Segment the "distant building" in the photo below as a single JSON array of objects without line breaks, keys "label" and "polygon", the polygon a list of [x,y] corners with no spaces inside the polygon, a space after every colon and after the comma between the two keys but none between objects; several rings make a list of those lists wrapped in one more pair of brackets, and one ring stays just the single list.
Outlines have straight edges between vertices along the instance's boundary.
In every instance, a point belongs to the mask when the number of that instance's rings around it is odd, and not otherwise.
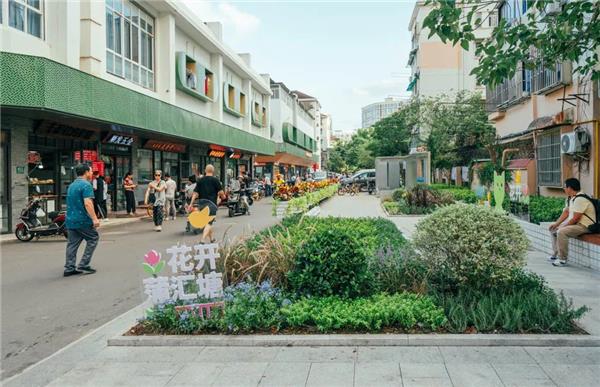
[{"label": "distant building", "polygon": [[350,141],[353,135],[356,134],[357,130],[348,131],[336,130],[332,132],[331,141],[332,147],[336,147],[338,143],[343,142],[341,143]]},{"label": "distant building", "polygon": [[372,126],[380,120],[389,116],[395,112],[398,111],[404,100],[400,100],[389,97],[382,102],[373,103],[362,108],[362,127],[367,128]]}]

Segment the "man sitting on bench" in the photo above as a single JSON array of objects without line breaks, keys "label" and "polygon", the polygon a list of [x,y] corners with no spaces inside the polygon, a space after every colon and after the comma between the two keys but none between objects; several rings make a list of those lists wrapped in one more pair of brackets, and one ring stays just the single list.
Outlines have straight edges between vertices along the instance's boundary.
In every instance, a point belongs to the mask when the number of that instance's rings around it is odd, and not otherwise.
[{"label": "man sitting on bench", "polygon": [[553,248],[554,252],[550,259],[553,265],[557,267],[562,267],[566,266],[568,257],[568,248],[569,238],[574,238],[589,232],[588,226],[596,223],[596,215],[595,208],[593,204],[584,193],[580,192],[581,188],[579,180],[575,178],[570,178],[565,181],[564,190],[568,197],[566,200],[563,212],[556,222],[549,227],[552,236]]}]

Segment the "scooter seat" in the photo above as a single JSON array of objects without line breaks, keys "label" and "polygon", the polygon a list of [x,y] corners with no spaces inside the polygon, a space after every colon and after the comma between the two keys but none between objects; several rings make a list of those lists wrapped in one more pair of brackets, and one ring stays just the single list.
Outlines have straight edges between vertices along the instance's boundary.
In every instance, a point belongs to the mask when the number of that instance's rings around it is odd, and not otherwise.
[{"label": "scooter seat", "polygon": [[58,211],[53,211],[48,213],[48,217],[52,220],[53,220],[59,216],[60,212]]}]

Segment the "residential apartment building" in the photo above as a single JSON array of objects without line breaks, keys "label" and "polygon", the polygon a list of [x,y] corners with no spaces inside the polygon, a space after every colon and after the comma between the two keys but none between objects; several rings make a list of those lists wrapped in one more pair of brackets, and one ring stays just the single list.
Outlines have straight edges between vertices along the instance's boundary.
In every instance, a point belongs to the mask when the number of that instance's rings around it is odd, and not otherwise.
[{"label": "residential apartment building", "polygon": [[[485,98],[485,87],[478,84],[476,78],[470,74],[478,62],[475,52],[475,44],[471,43],[469,51],[465,50],[459,45],[454,46],[450,43],[445,43],[436,35],[429,37],[430,30],[423,27],[423,21],[432,9],[433,5],[426,5],[424,1],[417,1],[414,6],[409,25],[409,30],[412,36],[412,46],[409,56],[408,65],[411,69],[411,75],[407,90],[411,92],[414,98],[424,98],[445,95],[451,98],[458,92],[462,91],[479,92]],[[426,126],[420,125],[413,128],[410,149],[411,157],[419,159],[410,161],[407,165],[416,165],[417,171],[411,171],[410,176],[416,176],[416,183],[430,182],[431,174],[430,157],[427,152],[426,142],[429,131]],[[498,21],[492,3],[475,17],[482,20],[482,24],[474,32],[478,40],[488,38]],[[450,175],[450,171],[434,171],[434,176]]]},{"label": "residential apartment building", "polygon": [[395,99],[391,97],[386,97],[383,102],[376,102],[363,107],[362,108],[362,128],[367,128],[372,126],[378,121],[391,115],[395,112],[398,111],[403,102],[402,100]]},{"label": "residential apartment building", "polygon": [[[545,63],[537,68],[530,70],[521,65],[514,76],[487,91],[487,104],[491,111],[489,118],[494,124],[503,147],[509,155],[508,168],[512,171],[514,179],[511,185],[511,200],[534,193],[549,196],[565,196],[562,189],[565,178],[576,177],[581,181],[583,191],[598,197],[600,193],[600,169],[599,164],[600,142],[600,86],[598,82],[574,72],[575,62]],[[527,0],[510,0],[501,5],[498,10],[500,17],[510,23],[530,12]]]},{"label": "residential apartment building", "polygon": [[319,162],[317,141],[314,136],[315,130],[314,116],[298,101],[298,94],[292,91],[282,82],[269,81],[272,93],[270,103],[271,118],[270,122],[271,138],[276,143],[276,151],[274,155],[260,155],[256,157],[255,174],[262,176],[268,176],[273,177],[279,173],[286,179],[290,179],[297,175],[302,176],[309,171]]},{"label": "residential apartment building", "polygon": [[161,0],[52,1],[1,0],[0,92],[2,141],[1,202],[2,232],[9,232],[29,198],[44,198],[47,211],[65,209],[66,188],[74,178],[73,165],[86,161],[108,179],[111,211],[124,209],[123,176],[130,169],[138,185],[136,196],[139,201],[156,168],[170,173],[181,186],[190,174],[201,174],[206,164],[215,165],[216,174],[224,183],[241,171],[251,171],[257,155],[275,155],[277,148],[271,137],[270,86],[268,76],[261,76],[252,69],[249,54],[236,54],[224,44],[220,23],[204,23],[180,2]]}]

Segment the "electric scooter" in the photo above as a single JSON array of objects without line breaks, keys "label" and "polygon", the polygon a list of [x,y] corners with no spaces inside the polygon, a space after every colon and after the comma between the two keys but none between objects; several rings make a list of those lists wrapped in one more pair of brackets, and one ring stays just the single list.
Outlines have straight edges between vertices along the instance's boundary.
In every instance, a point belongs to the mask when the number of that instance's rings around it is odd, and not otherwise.
[{"label": "electric scooter", "polygon": [[67,231],[65,227],[66,212],[62,211],[61,212],[55,211],[48,213],[51,223],[43,226],[37,216],[43,216],[44,212],[41,208],[41,199],[32,199],[28,204],[25,209],[22,210],[20,215],[21,223],[16,224],[15,235],[20,241],[26,242],[30,241],[35,237],[39,238],[43,236],[62,235],[66,238],[67,236]]}]

